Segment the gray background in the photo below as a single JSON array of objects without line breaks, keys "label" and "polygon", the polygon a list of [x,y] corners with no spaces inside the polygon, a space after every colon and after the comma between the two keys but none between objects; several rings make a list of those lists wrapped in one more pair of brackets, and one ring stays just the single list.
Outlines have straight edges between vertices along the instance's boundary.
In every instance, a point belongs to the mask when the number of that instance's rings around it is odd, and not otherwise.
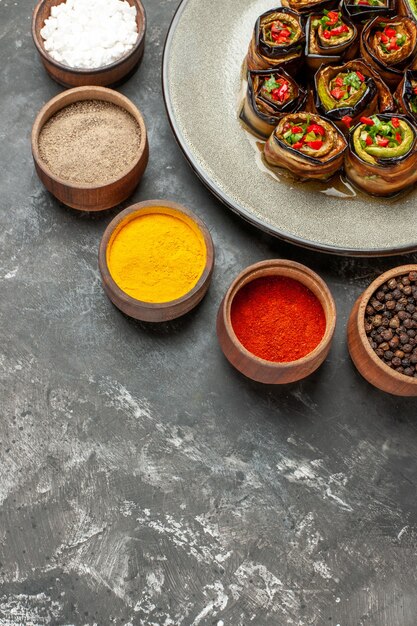
[{"label": "gray background", "polygon": [[[31,1],[0,2],[1,96],[1,230],[0,282],[1,286],[0,557],[0,626],[59,625],[264,625],[416,626],[417,620],[416,560],[417,534],[416,474],[417,456],[416,401],[395,399],[372,389],[355,371],[346,352],[345,327],[354,300],[379,272],[402,262],[417,261],[417,255],[384,260],[351,260],[307,252],[272,239],[240,221],[209,194],[192,173],[175,142],[165,115],[160,84],[160,65],[164,39],[178,0],[147,0],[148,26],[146,57],[139,71],[121,90],[143,110],[149,132],[151,155],[149,168],[133,199],[170,198],[195,210],[208,224],[216,245],[217,263],[212,286],[200,308],[184,319],[160,326],[137,323],[121,315],[104,296],[97,268],[97,249],[102,232],[116,211],[94,216],[83,215],[59,205],[43,188],[34,173],[28,140],[36,112],[61,89],[46,76],[30,40]],[[232,279],[246,264],[274,256],[303,261],[326,278],[336,299],[339,315],[335,342],[326,364],[307,381],[277,389],[249,382],[228,365],[217,344],[214,325],[218,305]]]}]

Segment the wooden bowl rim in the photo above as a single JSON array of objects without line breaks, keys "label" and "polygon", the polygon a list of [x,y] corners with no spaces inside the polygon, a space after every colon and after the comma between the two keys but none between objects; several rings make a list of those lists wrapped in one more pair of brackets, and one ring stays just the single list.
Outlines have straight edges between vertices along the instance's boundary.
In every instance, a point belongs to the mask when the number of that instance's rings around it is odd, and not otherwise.
[{"label": "wooden bowl rim", "polygon": [[[329,288],[323,279],[315,272],[306,266],[294,261],[283,259],[270,259],[253,264],[245,268],[235,279],[230,286],[224,298],[223,309],[227,323],[226,327],[229,333],[230,338],[235,348],[253,361],[260,365],[266,366],[279,370],[285,370],[310,363],[332,340],[335,331],[337,316],[337,312],[335,302]],[[283,269],[298,271],[294,279],[301,282],[298,277],[300,272],[305,274],[311,278],[327,302],[329,310],[329,318],[326,317],[326,328],[322,339],[312,352],[297,360],[286,362],[277,362],[265,360],[249,351],[239,340],[236,335],[231,320],[231,305],[238,291],[245,285],[252,281],[265,275],[262,270],[270,269],[273,276],[283,276],[278,270]],[[325,308],[316,292],[308,286],[319,301],[325,312]]]},{"label": "wooden bowl rim", "polygon": [[[102,237],[99,248],[99,268],[104,279],[109,283],[111,290],[115,292],[116,296],[126,304],[138,309],[155,310],[166,310],[189,301],[210,280],[214,265],[215,252],[212,238],[207,226],[196,214],[182,205],[173,201],[161,199],[154,199],[133,204],[118,214],[108,225]],[[186,216],[194,222],[201,232],[203,236],[207,253],[205,266],[203,272],[195,286],[188,292],[180,298],[161,303],[151,303],[139,300],[131,296],[122,290],[117,284],[112,277],[107,262],[107,248],[113,233],[118,226],[129,216],[133,214],[147,214],[147,210],[153,207],[168,208]]]},{"label": "wooden bowl rim", "polygon": [[39,0],[33,11],[32,18],[32,37],[35,45],[40,55],[49,63],[53,65],[62,72],[83,76],[94,74],[101,74],[115,69],[134,55],[143,43],[146,32],[146,12],[141,0],[133,0],[140,15],[141,30],[138,33],[138,39],[133,48],[119,59],[108,65],[97,68],[74,68],[65,65],[53,59],[40,43],[40,33],[36,27],[38,15],[42,7],[52,0]]},{"label": "wooden bowl rim", "polygon": [[[48,101],[41,109],[36,117],[32,129],[31,139],[32,153],[37,165],[44,173],[48,178],[65,187],[80,190],[95,190],[107,188],[122,180],[127,176],[139,165],[146,151],[147,139],[147,132],[145,122],[141,112],[131,100],[117,91],[106,87],[96,86],[80,86],[62,92]],[[74,103],[89,100],[101,100],[107,102],[114,103],[105,97],[102,97],[110,94],[117,101],[117,105],[133,116],[139,126],[141,134],[138,156],[129,168],[124,171],[116,178],[102,184],[87,183],[83,184],[77,183],[73,183],[54,174],[40,157],[38,140],[43,127],[51,117],[61,110]],[[41,119],[54,107],[56,103],[66,100],[73,95],[82,94],[88,91],[92,91],[96,93],[88,98],[74,98],[71,102],[67,102],[60,108],[56,110],[46,119],[41,124]],[[132,107],[134,113],[127,108]]]},{"label": "wooden bowl rim", "polygon": [[395,371],[390,368],[375,354],[374,350],[370,347],[365,330],[365,310],[372,296],[380,286],[392,278],[405,275],[412,271],[417,271],[417,264],[406,264],[408,265],[398,266],[383,273],[373,281],[358,299],[359,303],[356,318],[356,323],[360,340],[366,352],[373,362],[385,375],[389,375],[395,380],[403,385],[408,383],[413,386],[417,386],[417,378],[411,378]]}]

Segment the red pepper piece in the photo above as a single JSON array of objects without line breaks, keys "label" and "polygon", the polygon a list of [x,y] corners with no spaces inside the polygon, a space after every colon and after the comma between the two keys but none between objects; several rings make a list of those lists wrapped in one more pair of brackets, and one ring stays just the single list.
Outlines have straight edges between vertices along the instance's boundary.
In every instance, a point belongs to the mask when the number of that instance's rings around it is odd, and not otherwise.
[{"label": "red pepper piece", "polygon": [[397,117],[393,117],[391,121],[392,125],[394,128],[398,128],[400,124],[399,119]]},{"label": "red pepper piece", "polygon": [[323,37],[326,39],[330,39],[331,37],[330,31],[326,30],[323,33]]},{"label": "red pepper piece", "polygon": [[347,91],[343,90],[338,86],[337,86],[330,92],[333,97],[337,100],[339,100],[343,97],[346,92]]},{"label": "red pepper piece", "polygon": [[415,93],[417,96],[417,86],[413,88],[414,95]]},{"label": "red pepper piece", "polygon": [[348,128],[350,128],[352,121],[353,118],[347,115],[346,115],[342,117],[341,120]]},{"label": "red pepper piece", "polygon": [[363,116],[360,118],[360,122],[369,126],[373,126],[374,124],[373,120],[372,119],[368,117]]},{"label": "red pepper piece", "polygon": [[396,33],[397,34],[395,29],[391,27],[387,26],[384,31],[385,35],[390,38],[395,37],[396,37]]},{"label": "red pepper piece", "polygon": [[300,142],[297,142],[292,146],[293,148],[298,150],[299,149],[303,146],[303,142],[302,141],[298,141]]},{"label": "red pepper piece", "polygon": [[356,75],[357,75],[361,82],[364,82],[365,81],[365,77],[360,71],[356,71]]},{"label": "red pepper piece", "polygon": [[368,134],[365,140],[366,144],[367,145],[369,146],[373,144],[373,140],[372,139]]},{"label": "red pepper piece", "polygon": [[401,49],[400,48],[396,42],[395,38],[391,39],[389,44],[387,44],[387,49],[391,51],[395,51],[399,49]]},{"label": "red pepper piece", "polygon": [[290,30],[286,29],[283,29],[280,34],[281,37],[286,39],[286,38],[290,37],[291,33]]},{"label": "red pepper piece", "polygon": [[318,140],[307,142],[306,142],[308,146],[315,150],[319,150],[322,146],[323,145],[323,141],[319,139]]},{"label": "red pepper piece", "polygon": [[335,82],[336,85],[342,87],[344,85],[343,80],[341,77],[337,77],[334,82]]},{"label": "red pepper piece", "polygon": [[318,124],[314,123],[307,128],[307,133],[313,132],[317,135],[323,136],[325,135],[325,131],[324,127]]},{"label": "red pepper piece", "polygon": [[349,29],[348,28],[345,24],[341,24],[341,25],[329,31],[331,36],[335,36],[343,33],[344,32],[348,32]]},{"label": "red pepper piece", "polygon": [[400,133],[396,133],[395,138],[395,140],[399,143],[403,142],[402,141],[402,137]]},{"label": "red pepper piece", "polygon": [[287,83],[283,83],[283,85],[279,88],[278,93],[278,98],[281,102],[285,100],[289,95],[289,88]]},{"label": "red pepper piece", "polygon": [[386,44],[389,42],[389,37],[384,34],[385,33],[381,33],[380,38],[383,43]]},{"label": "red pepper piece", "polygon": [[327,14],[328,22],[327,20],[327,25],[331,25],[336,24],[339,18],[339,13],[334,11],[329,11]]},{"label": "red pepper piece", "polygon": [[389,141],[389,139],[387,138],[377,137],[377,142],[378,146],[382,147],[386,147],[388,145]]},{"label": "red pepper piece", "polygon": [[302,127],[298,126],[293,126],[292,129],[292,133],[294,134],[303,133],[303,131]]}]

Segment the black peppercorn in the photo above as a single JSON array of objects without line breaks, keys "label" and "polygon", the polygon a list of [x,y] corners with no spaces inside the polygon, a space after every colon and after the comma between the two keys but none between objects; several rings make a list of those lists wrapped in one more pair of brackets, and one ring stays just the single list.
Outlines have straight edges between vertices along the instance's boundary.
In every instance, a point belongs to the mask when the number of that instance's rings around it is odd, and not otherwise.
[{"label": "black peppercorn", "polygon": [[381,324],[382,320],[382,316],[381,315],[377,315],[375,316],[374,317],[372,323],[375,328],[379,327]]},{"label": "black peppercorn", "polygon": [[395,349],[397,348],[399,344],[399,340],[398,336],[394,336],[389,342],[390,347],[391,349]]},{"label": "black peppercorn", "polygon": [[389,327],[396,330],[397,329],[400,327],[400,321],[398,317],[399,316],[395,316],[390,320]]},{"label": "black peppercorn", "polygon": [[402,374],[417,377],[417,272],[411,272],[406,276],[391,279],[379,288],[373,295],[366,308],[365,329],[370,346],[378,357],[389,367]]}]

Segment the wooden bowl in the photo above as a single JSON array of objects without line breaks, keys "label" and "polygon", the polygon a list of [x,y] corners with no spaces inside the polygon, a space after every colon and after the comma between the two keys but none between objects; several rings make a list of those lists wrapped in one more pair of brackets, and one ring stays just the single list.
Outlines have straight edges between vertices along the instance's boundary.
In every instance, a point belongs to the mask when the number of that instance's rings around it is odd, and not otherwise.
[{"label": "wooden bowl", "polygon": [[91,85],[106,86],[119,84],[133,73],[137,67],[144,53],[146,24],[146,17],[144,8],[140,0],[127,0],[131,6],[136,6],[137,14],[138,39],[131,51],[113,63],[96,69],[73,68],[62,64],[53,59],[45,49],[43,39],[40,34],[46,20],[50,15],[51,7],[61,4],[64,0],[40,0],[33,11],[32,26],[32,36],[44,66],[50,76],[57,82],[65,87],[74,87]]},{"label": "wooden bowl", "polygon": [[[133,192],[143,175],[147,165],[149,156],[149,151],[146,128],[142,115],[135,105],[127,98],[115,91],[101,87],[79,87],[64,92],[49,101],[40,111],[33,126],[31,140],[33,157],[36,171],[40,179],[47,189],[62,203],[73,208],[84,211],[99,211],[114,207],[128,198]],[[38,141],[41,130],[46,122],[58,111],[75,102],[92,99],[105,101],[115,104],[129,112],[137,120],[141,133],[141,139],[137,158],[131,167],[115,180],[98,186],[93,184],[78,184],[67,181],[54,175],[40,157]]]},{"label": "wooden bowl", "polygon": [[[161,322],[173,320],[186,314],[198,305],[207,292],[210,284],[214,265],[214,248],[211,236],[205,224],[193,213],[179,204],[165,200],[151,200],[135,204],[118,214],[111,222],[104,233],[99,249],[99,267],[105,292],[114,305],[127,315],[136,319],[147,322]],[[142,215],[148,215],[154,213],[173,215],[177,217],[183,217],[186,223],[203,235],[207,254],[205,267],[201,276],[194,288],[182,297],[168,302],[155,304],[135,299],[120,289],[111,276],[107,261],[107,251],[114,235],[122,225]]]},{"label": "wooden bowl", "polygon": [[[325,282],[313,271],[301,264],[287,260],[268,260],[247,267],[234,281],[227,292],[220,306],[217,318],[217,331],[219,342],[226,357],[234,367],[249,378],[258,382],[270,384],[287,384],[303,379],[315,371],[323,362],[326,358],[330,349],[336,323],[336,307],[332,296]],[[260,358],[248,351],[239,341],[234,331],[231,320],[231,307],[234,299],[239,290],[248,283],[254,280],[266,276],[278,276],[291,278],[303,284],[311,290],[321,303],[326,317],[326,329],[323,338],[319,344],[311,353],[300,359],[292,362],[284,363],[271,362]]]},{"label": "wooden bowl", "polygon": [[369,301],[377,289],[387,281],[393,278],[407,274],[411,271],[417,271],[417,265],[412,264],[394,268],[382,274],[374,281],[370,285],[356,301],[353,307],[348,323],[347,339],[350,355],[356,367],[362,376],[370,383],[377,388],[393,395],[406,397],[417,396],[417,378],[410,378],[389,368],[375,353],[369,344],[365,330],[365,310]]}]

